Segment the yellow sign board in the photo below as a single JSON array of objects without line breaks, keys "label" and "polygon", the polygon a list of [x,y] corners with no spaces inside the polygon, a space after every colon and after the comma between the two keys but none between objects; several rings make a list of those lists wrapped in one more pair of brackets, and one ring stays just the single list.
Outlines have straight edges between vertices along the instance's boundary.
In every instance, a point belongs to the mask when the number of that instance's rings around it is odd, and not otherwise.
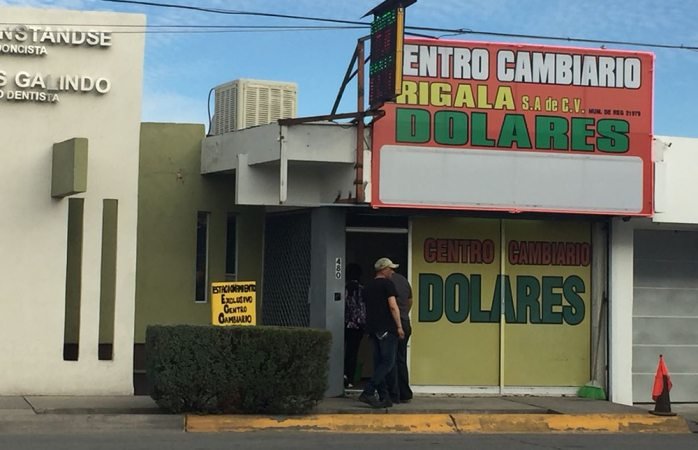
[{"label": "yellow sign board", "polygon": [[218,326],[245,325],[256,325],[256,282],[218,282],[211,285],[211,300],[212,324]]}]

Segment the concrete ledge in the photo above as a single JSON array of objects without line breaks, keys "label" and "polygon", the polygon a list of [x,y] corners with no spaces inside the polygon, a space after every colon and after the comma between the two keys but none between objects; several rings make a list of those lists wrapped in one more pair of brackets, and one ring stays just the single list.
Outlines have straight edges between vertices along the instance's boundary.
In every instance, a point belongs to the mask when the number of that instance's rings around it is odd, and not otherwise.
[{"label": "concrete ledge", "polygon": [[455,414],[326,414],[320,415],[272,417],[268,416],[234,415],[185,416],[185,432],[240,432],[260,430],[286,430],[351,433],[433,433],[437,434],[464,433],[585,433],[593,432],[610,433],[691,433],[685,419],[678,417],[661,417],[636,414]]}]

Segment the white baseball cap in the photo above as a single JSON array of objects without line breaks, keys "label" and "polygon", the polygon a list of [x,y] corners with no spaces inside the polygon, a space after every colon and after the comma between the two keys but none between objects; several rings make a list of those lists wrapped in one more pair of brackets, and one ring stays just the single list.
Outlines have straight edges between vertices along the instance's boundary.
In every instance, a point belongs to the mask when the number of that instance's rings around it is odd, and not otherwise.
[{"label": "white baseball cap", "polygon": [[390,268],[394,269],[399,267],[399,265],[394,263],[390,259],[386,257],[382,257],[375,262],[374,267],[375,270],[378,271],[382,270],[386,268]]}]

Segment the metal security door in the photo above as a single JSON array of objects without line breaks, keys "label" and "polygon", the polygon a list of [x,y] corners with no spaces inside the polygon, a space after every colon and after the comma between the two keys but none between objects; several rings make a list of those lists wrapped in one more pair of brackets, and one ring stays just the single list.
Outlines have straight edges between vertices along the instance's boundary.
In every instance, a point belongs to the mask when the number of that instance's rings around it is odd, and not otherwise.
[{"label": "metal security door", "polygon": [[636,230],[634,240],[633,337],[633,402],[652,402],[651,392],[659,355],[663,354],[674,385],[671,394],[671,400],[677,402],[694,402],[698,400],[698,233],[685,231],[658,231]]},{"label": "metal security door", "polygon": [[448,217],[420,217],[413,219],[411,236],[413,290],[416,296],[412,315],[413,335],[411,350],[412,382],[434,392],[543,393],[573,393],[590,378],[591,224],[581,221],[510,220]]}]

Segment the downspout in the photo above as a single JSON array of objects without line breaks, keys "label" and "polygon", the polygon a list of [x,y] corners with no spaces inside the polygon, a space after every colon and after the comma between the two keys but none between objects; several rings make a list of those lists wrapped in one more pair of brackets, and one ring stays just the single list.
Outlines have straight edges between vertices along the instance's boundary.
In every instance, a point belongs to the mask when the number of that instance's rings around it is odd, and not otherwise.
[{"label": "downspout", "polygon": [[505,345],[505,324],[506,326],[505,315],[506,308],[505,299],[506,255],[506,247],[505,224],[503,219],[500,219],[500,301],[500,315],[499,328],[500,334],[499,357],[499,395],[503,395],[505,387],[504,373],[505,365],[505,354],[506,350]]},{"label": "downspout", "polygon": [[288,130],[288,127],[284,125],[280,125],[279,130],[279,161],[280,165],[279,182],[279,204],[283,204],[287,201],[288,191],[288,163],[287,146],[285,136]]},{"label": "downspout", "polygon": [[612,219],[605,221],[605,253],[604,257],[605,269],[604,295],[602,301],[604,301],[606,309],[605,319],[605,323],[598,326],[605,326],[604,347],[604,353],[602,361],[603,367],[601,372],[603,375],[603,381],[602,385],[606,390],[607,398],[610,401],[612,393],[611,388],[610,363],[611,341],[611,304],[611,245]]},{"label": "downspout", "polygon": [[364,120],[365,102],[364,93],[365,83],[364,79],[365,75],[364,71],[365,65],[364,55],[365,53],[365,39],[359,39],[356,52],[357,54],[357,107],[358,117],[356,131],[357,131],[356,140],[356,147],[355,178],[354,182],[355,188],[355,197],[357,203],[364,203],[365,198],[363,175],[364,139],[365,127]]}]

